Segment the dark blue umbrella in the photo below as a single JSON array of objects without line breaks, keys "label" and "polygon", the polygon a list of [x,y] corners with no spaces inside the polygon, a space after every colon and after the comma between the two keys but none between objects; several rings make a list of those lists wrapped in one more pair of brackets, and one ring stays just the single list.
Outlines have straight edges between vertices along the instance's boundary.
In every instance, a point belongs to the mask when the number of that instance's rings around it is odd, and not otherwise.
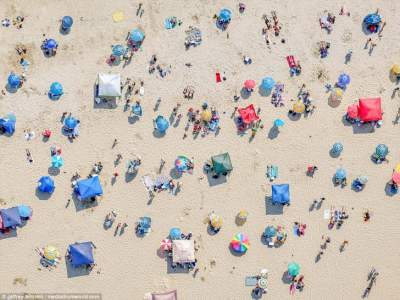
[{"label": "dark blue umbrella", "polygon": [[17,88],[19,87],[21,83],[21,79],[20,76],[16,75],[15,73],[11,73],[8,77],[8,85],[12,88]]},{"label": "dark blue umbrella", "polygon": [[139,43],[143,41],[144,39],[144,34],[141,30],[137,29],[136,29],[132,31],[131,30],[130,36],[130,40],[136,43]]},{"label": "dark blue umbrella", "polygon": [[53,39],[48,39],[46,43],[44,45],[45,48],[50,49],[55,49],[57,46],[57,42]]},{"label": "dark blue umbrella", "polygon": [[169,122],[162,116],[158,116],[155,121],[157,129],[159,132],[163,133],[167,130],[169,126]]},{"label": "dark blue umbrella", "polygon": [[266,77],[262,80],[261,87],[264,90],[270,90],[274,87],[275,83],[275,82],[272,77]]},{"label": "dark blue umbrella", "polygon": [[231,11],[228,9],[222,9],[219,14],[219,20],[223,22],[229,22],[231,19]]},{"label": "dark blue umbrella", "polygon": [[339,76],[337,84],[339,87],[344,88],[349,84],[351,79],[350,80],[350,76],[344,73],[343,73]]},{"label": "dark blue umbrella", "polygon": [[75,266],[88,265],[94,263],[93,251],[93,247],[91,242],[86,242],[82,243],[77,243],[69,245],[68,249],[71,260],[71,264]]},{"label": "dark blue umbrella", "polygon": [[72,130],[76,127],[78,123],[76,118],[71,117],[67,117],[64,121],[64,125],[67,129]]},{"label": "dark blue umbrella", "polygon": [[367,25],[376,25],[380,23],[381,21],[381,16],[379,14],[373,13],[371,14],[369,14],[365,17],[363,22]]},{"label": "dark blue umbrella", "polygon": [[62,28],[65,30],[67,30],[71,28],[73,24],[73,18],[69,16],[64,16],[62,19]]},{"label": "dark blue umbrella", "polygon": [[47,193],[51,193],[54,191],[55,187],[55,186],[54,182],[52,178],[48,176],[43,176],[39,179],[38,184],[38,188],[40,192]]},{"label": "dark blue umbrella", "polygon": [[16,122],[10,119],[0,119],[0,127],[3,132],[4,133],[8,135],[12,135],[15,131],[15,124]]},{"label": "dark blue umbrella", "polygon": [[53,96],[59,96],[63,95],[63,89],[62,85],[58,82],[53,82],[50,87],[50,94]]}]

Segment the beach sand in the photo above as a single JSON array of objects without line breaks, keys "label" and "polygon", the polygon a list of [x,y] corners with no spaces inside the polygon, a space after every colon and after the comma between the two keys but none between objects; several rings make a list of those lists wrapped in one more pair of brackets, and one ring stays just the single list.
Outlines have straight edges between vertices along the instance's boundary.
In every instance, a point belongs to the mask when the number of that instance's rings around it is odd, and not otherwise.
[{"label": "beach sand", "polygon": [[[101,293],[104,299],[142,299],[146,292],[178,289],[178,299],[251,299],[251,287],[244,287],[244,278],[258,273],[261,268],[269,268],[268,299],[290,299],[289,286],[282,279],[288,263],[294,260],[300,264],[306,285],[302,293],[296,292],[296,299],[359,299],[367,285],[367,275],[373,265],[380,273],[377,284],[372,290],[369,299],[397,299],[400,234],[399,204],[397,198],[386,195],[385,186],[399,157],[398,125],[393,124],[400,98],[391,96],[395,84],[389,80],[389,70],[400,58],[399,18],[400,2],[394,1],[246,1],[246,11],[239,15],[238,1],[143,1],[144,15],[136,17],[137,1],[89,1],[7,0],[0,3],[0,18],[26,16],[22,29],[0,27],[0,82],[5,84],[10,71],[22,72],[14,48],[19,42],[27,46],[31,65],[27,73],[28,80],[17,93],[0,96],[0,116],[13,111],[17,117],[17,130],[11,138],[0,136],[0,196],[3,208],[25,203],[33,208],[33,218],[13,237],[0,240],[0,293],[84,292]],[[141,101],[145,115],[132,123],[121,99],[116,108],[96,108],[93,99],[93,85],[99,72],[121,73],[122,77],[144,82],[145,95],[132,97]],[[96,266],[89,276],[78,276],[66,267],[65,260],[54,270],[41,269],[35,248],[49,244],[57,246],[63,254],[70,243],[88,240],[94,241]],[[170,227],[179,227],[185,232],[191,232],[199,247],[197,255],[199,271],[194,277],[192,273],[172,273],[158,251],[161,240],[167,236]],[[161,157],[167,162],[162,172],[168,175],[178,154],[195,158],[194,175],[184,174],[179,180],[184,186],[177,196],[161,191],[149,205],[147,192],[141,181],[143,174],[156,174]],[[98,160],[105,165],[100,177],[104,192],[96,207],[77,210],[73,200],[66,209],[67,200],[72,198],[71,177],[76,171],[85,177]],[[361,97],[381,97],[384,113],[384,125],[371,133],[342,123],[346,107]],[[182,139],[188,107],[198,108],[206,101],[221,113],[221,129],[219,135]],[[276,108],[256,90],[249,99],[232,100],[246,79],[254,79],[259,84],[265,75],[285,84],[286,107]],[[131,65],[110,67],[105,62],[111,52],[111,45],[125,42],[127,31],[141,27],[146,35],[142,48],[135,53]],[[231,115],[235,106],[244,107],[251,103],[260,108],[264,127],[250,143],[250,133],[239,137]],[[50,146],[54,143],[61,145],[65,165],[55,179],[56,189],[48,200],[36,194],[37,179],[48,174],[50,163]],[[291,205],[280,212],[266,205],[266,196],[271,195],[271,185],[264,175],[268,164],[279,166],[279,177],[275,183],[290,183]],[[225,183],[211,186],[202,171],[202,165],[211,155],[230,152],[234,170]],[[387,23],[382,36],[371,55],[363,48],[367,38],[361,27],[364,16],[375,11],[378,6]],[[304,82],[318,108],[313,115],[292,122],[287,116],[290,101]],[[333,108],[328,105],[325,83],[334,83],[342,71],[352,76],[340,107]],[[168,117],[177,102],[182,103],[179,112],[184,115],[178,127],[171,126],[163,138],[154,137],[152,120],[159,114]],[[357,193],[348,186],[342,189],[332,185],[332,177],[338,167],[347,169],[349,182],[359,175],[368,175],[369,181],[364,191]],[[261,235],[266,225],[285,225],[290,235],[281,248],[269,248],[261,242]],[[283,25],[280,38],[272,37],[269,49],[262,36],[263,14],[269,14],[274,9]],[[61,133],[60,118],[63,112],[70,112],[81,120],[80,136],[72,143]],[[339,230],[329,230],[322,213],[333,206],[347,209],[350,217]],[[229,243],[233,235],[241,232],[248,234],[252,247],[241,257],[231,254]],[[115,223],[129,223],[123,235],[114,236],[114,227],[109,230],[103,228],[104,216],[113,209],[119,214]],[[200,46],[184,50],[185,29],[195,25],[202,31],[203,41]],[[225,33],[216,28],[213,15],[225,6],[233,11],[233,19]],[[204,220],[212,210],[221,215],[225,223],[217,235],[209,236]],[[126,162],[135,153],[142,157],[142,165],[137,176],[127,182],[124,176]],[[158,63],[171,67],[171,73],[164,78],[148,73],[148,63],[152,54],[157,54]],[[144,215],[153,219],[151,235],[139,239],[134,232],[135,222]],[[56,57],[45,58],[40,50],[43,34],[58,41],[59,48]],[[385,143],[390,148],[389,163],[375,164],[369,159],[378,143]],[[331,35],[320,29],[318,21],[326,9],[338,16]],[[291,54],[300,60],[303,70],[299,77],[290,77],[285,57]],[[46,95],[53,80],[61,82],[66,93],[57,101],[50,101]],[[59,20],[65,15],[72,15],[75,22],[69,35],[59,34]],[[331,42],[330,54],[325,60],[315,56],[316,44],[322,40]],[[276,117],[286,122],[277,139],[268,139],[268,133]],[[173,30],[165,30],[162,23],[167,16],[175,16],[184,23]],[[308,224],[305,237],[295,237],[291,229],[295,221]],[[320,262],[314,262],[324,235],[332,239]],[[345,146],[340,158],[331,158],[328,151],[337,140]],[[249,212],[248,220],[241,228],[235,224],[235,216],[241,208]],[[195,88],[194,100],[184,99],[181,93],[187,84]],[[309,211],[310,203],[321,197],[327,198],[320,210]],[[125,21],[113,23],[112,14],[116,9],[125,12]],[[308,164],[319,166],[313,179],[304,175]],[[39,134],[47,127],[54,132],[48,142],[43,142]],[[24,129],[35,130],[36,139],[25,141]],[[350,48],[354,51],[351,63],[344,64],[344,56]],[[351,17],[337,15],[342,4],[351,12]],[[371,221],[364,223],[363,214],[368,208],[372,213]],[[30,165],[24,154],[28,147],[35,162]],[[227,77],[222,83],[215,83],[216,71]],[[243,65],[242,55],[251,56],[252,65]],[[114,167],[114,161],[118,153],[123,155],[122,163]],[[162,99],[159,111],[152,111],[158,97]],[[341,254],[339,247],[344,239],[350,242]],[[318,80],[319,69],[326,73],[327,80]],[[14,278],[26,278],[26,285],[14,283]],[[116,170],[121,174],[113,184],[112,177]],[[119,143],[112,148],[115,137]]]}]

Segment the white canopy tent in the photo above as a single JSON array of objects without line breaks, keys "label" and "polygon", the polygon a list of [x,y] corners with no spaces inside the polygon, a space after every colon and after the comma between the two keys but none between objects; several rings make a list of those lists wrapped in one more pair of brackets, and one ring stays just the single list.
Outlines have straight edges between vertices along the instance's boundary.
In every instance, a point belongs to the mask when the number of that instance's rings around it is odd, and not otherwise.
[{"label": "white canopy tent", "polygon": [[96,95],[100,98],[107,97],[105,98],[116,97],[120,97],[122,93],[121,92],[121,78],[120,74],[109,74],[99,73],[98,76],[98,95]]}]

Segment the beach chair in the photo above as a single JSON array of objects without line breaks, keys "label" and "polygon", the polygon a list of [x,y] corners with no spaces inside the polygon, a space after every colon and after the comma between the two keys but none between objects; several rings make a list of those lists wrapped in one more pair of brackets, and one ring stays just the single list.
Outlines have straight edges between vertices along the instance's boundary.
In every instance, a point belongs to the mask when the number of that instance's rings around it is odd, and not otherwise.
[{"label": "beach chair", "polygon": [[278,176],[278,168],[277,166],[269,165],[271,166],[267,166],[267,172],[266,174],[267,176],[271,182],[275,180]]},{"label": "beach chair", "polygon": [[258,281],[258,280],[256,276],[248,276],[246,277],[245,278],[245,286],[256,286]]},{"label": "beach chair", "polygon": [[138,224],[137,222],[137,226],[136,230],[139,235],[144,235],[150,232],[151,228],[151,218],[149,217],[141,217],[139,220]]}]

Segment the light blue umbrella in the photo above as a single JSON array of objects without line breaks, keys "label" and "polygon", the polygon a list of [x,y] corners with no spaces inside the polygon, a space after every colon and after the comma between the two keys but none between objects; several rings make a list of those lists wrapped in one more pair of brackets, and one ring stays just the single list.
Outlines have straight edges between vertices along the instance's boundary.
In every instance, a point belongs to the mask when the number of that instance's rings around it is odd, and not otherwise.
[{"label": "light blue umbrella", "polygon": [[57,169],[63,166],[64,165],[64,161],[62,157],[58,155],[53,155],[55,156],[52,156],[51,164],[53,168],[57,168]]},{"label": "light blue umbrella", "polygon": [[64,125],[67,129],[72,130],[76,127],[78,123],[76,119],[72,117],[67,117],[64,122]]},{"label": "light blue umbrella", "polygon": [[388,155],[389,151],[388,147],[384,144],[380,144],[378,145],[377,146],[375,152],[376,156],[377,156],[382,159],[383,159]]},{"label": "light blue umbrella", "polygon": [[16,208],[18,208],[18,210],[20,217],[24,218],[28,218],[32,216],[32,208],[26,205],[20,205]]},{"label": "light blue umbrella", "polygon": [[273,226],[267,226],[264,231],[264,237],[268,238],[272,238],[272,237],[276,236],[277,231],[275,227]]},{"label": "light blue umbrella", "polygon": [[223,22],[229,22],[231,19],[231,11],[229,9],[225,9],[225,8],[221,10],[219,14],[219,20]]},{"label": "light blue umbrella", "polygon": [[123,45],[117,44],[119,45],[114,45],[112,48],[112,54],[115,56],[121,56],[125,54],[126,50],[126,49]]},{"label": "light blue umbrella", "polygon": [[285,123],[284,121],[280,119],[276,119],[274,122],[274,126],[277,127],[282,127]]},{"label": "light blue umbrella", "polygon": [[332,154],[336,155],[340,155],[340,154],[343,150],[343,145],[339,142],[335,142],[337,143],[334,143],[331,150]]},{"label": "light blue umbrella", "polygon": [[275,82],[272,77],[266,77],[262,80],[261,87],[262,89],[266,90],[270,90],[274,87],[275,83]]},{"label": "light blue umbrella", "polygon": [[345,170],[342,168],[341,168],[337,170],[335,174],[335,178],[338,180],[343,180],[345,179],[347,175]]},{"label": "light blue umbrella", "polygon": [[63,89],[62,85],[58,82],[53,82],[50,87],[50,93],[51,95],[56,97],[59,96],[63,95]]},{"label": "light blue umbrella", "polygon": [[72,27],[73,23],[73,18],[69,16],[64,16],[62,19],[62,27],[64,30],[68,30]]},{"label": "light blue umbrella", "polygon": [[182,234],[180,229],[178,228],[171,228],[170,231],[169,235],[172,240],[177,240],[181,239],[181,234]]},{"label": "light blue umbrella", "polygon": [[130,36],[129,35],[130,40],[134,42],[135,43],[139,43],[143,41],[144,39],[144,34],[141,30],[137,29],[133,29],[135,30],[131,31]]},{"label": "light blue umbrella", "polygon": [[19,87],[21,83],[21,77],[14,73],[11,73],[8,77],[8,84],[11,88],[15,88],[14,89]]},{"label": "light blue umbrella", "polygon": [[136,104],[132,106],[132,113],[137,116],[142,116],[142,112],[143,113],[141,105],[138,103],[136,103]]},{"label": "light blue umbrella", "polygon": [[166,132],[169,126],[169,122],[162,116],[158,116],[155,121],[156,125],[158,131],[162,133]]}]

